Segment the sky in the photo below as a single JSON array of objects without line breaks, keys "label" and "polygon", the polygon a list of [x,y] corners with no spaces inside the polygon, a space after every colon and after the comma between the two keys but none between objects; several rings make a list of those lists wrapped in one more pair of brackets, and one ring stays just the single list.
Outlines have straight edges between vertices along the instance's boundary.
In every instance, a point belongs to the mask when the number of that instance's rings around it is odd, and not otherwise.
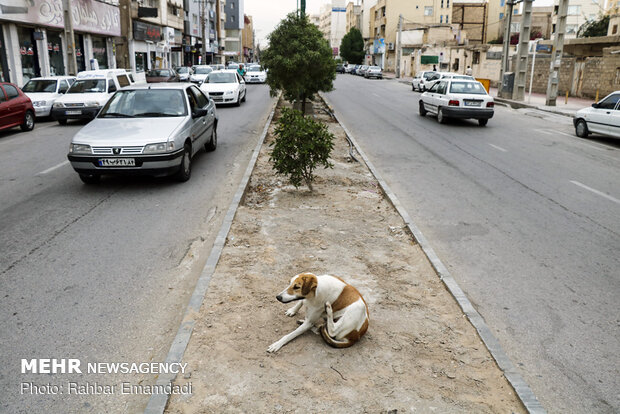
[{"label": "sky", "polygon": [[[297,0],[244,0],[244,11],[246,15],[252,16],[256,40],[264,48],[267,44],[266,37],[288,13],[295,11],[297,7]],[[306,14],[318,14],[322,5],[329,2],[322,0],[306,0]]]}]

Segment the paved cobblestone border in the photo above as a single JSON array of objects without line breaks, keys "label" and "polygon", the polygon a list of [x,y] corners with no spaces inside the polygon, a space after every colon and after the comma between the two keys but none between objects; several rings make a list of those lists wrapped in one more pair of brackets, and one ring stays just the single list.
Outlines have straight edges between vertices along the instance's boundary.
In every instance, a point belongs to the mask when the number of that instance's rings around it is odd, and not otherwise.
[{"label": "paved cobblestone border", "polygon": [[[202,271],[186,309],[183,318],[165,361],[167,363],[181,363],[190,338],[196,321],[195,319],[199,312],[213,274],[219,260],[238,207],[244,195],[259,154],[273,117],[279,100],[278,96],[269,115],[261,135],[243,177],[233,198],[207,260]],[[169,394],[152,394],[144,411],[145,414],[163,414],[169,399]],[[161,374],[156,382],[157,386],[166,386],[174,381],[176,374]]]},{"label": "paved cobblestone border", "polygon": [[319,94],[334,117],[344,130],[349,138],[388,198],[401,216],[410,231],[422,249],[440,278],[477,331],[485,345],[528,412],[534,414],[542,414],[546,412],[528,385],[518,372],[482,317],[477,311],[452,276],[446,267],[441,261],[428,241],[416,225],[391,189],[362,150],[350,131],[338,118],[329,102],[323,94]]}]

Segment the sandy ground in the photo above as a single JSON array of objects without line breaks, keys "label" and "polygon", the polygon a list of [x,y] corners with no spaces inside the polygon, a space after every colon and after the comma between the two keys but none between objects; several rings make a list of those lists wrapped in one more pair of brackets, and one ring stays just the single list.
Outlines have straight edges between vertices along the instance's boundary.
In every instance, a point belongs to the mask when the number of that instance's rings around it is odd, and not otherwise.
[{"label": "sandy ground", "polygon": [[[343,130],[316,106],[317,118],[327,122],[336,139],[332,159],[335,168],[318,171],[313,194],[305,188],[296,189],[273,173],[269,160],[271,131],[263,147],[245,198],[237,213],[225,247],[205,299],[184,359],[192,373],[177,378],[176,384],[192,383],[193,394],[172,397],[167,409],[168,413],[362,413],[451,412],[500,413],[524,412],[522,405],[474,330],[434,272],[426,258],[364,164],[350,161]],[[357,287],[369,304],[370,322],[368,333],[354,347],[333,350],[319,336],[308,331],[273,355],[266,352],[269,345],[297,327],[296,319],[303,317],[303,309],[294,319],[284,315],[289,306],[278,302],[275,297],[288,283],[293,275],[308,271],[316,274],[333,273]]]}]

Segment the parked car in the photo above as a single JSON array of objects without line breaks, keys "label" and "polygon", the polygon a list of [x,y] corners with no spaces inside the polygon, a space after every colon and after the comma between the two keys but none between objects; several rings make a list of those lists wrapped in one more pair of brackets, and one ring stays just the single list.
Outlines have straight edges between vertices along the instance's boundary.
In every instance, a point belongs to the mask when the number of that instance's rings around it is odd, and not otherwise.
[{"label": "parked car", "polygon": [[116,92],[93,121],[79,131],[72,139],[69,150],[68,158],[72,166],[84,183],[91,184],[97,183],[102,175],[150,175],[154,176],[173,175],[180,181],[187,181],[191,175],[192,157],[203,147],[208,151],[216,150],[217,143],[217,116],[214,102],[207,97],[197,86],[185,83],[173,84],[158,84],[135,86]]},{"label": "parked car", "polygon": [[241,102],[245,102],[246,98],[246,85],[244,80],[237,72],[237,70],[228,70],[213,71],[209,74],[204,83],[199,87],[208,94],[209,98],[213,99],[216,104],[227,103],[232,103],[239,107]]},{"label": "parked car", "polygon": [[360,76],[364,76],[366,71],[367,70],[369,66],[367,65],[362,65],[356,72],[356,74]]},{"label": "parked car", "polygon": [[412,80],[412,90],[415,91],[416,89],[420,91],[425,91],[426,89],[425,83],[430,80],[434,78],[437,72],[433,71],[421,71],[416,73],[415,77]]},{"label": "parked car", "polygon": [[595,133],[612,137],[620,138],[620,91],[615,91],[590,107],[579,110],[574,116],[573,121],[576,135],[585,139],[590,133]]},{"label": "parked car", "polygon": [[124,69],[108,69],[102,70],[85,71],[78,73],[75,81],[70,87],[67,92],[56,100],[52,107],[51,116],[62,125],[65,125],[69,119],[93,119],[108,100],[116,91],[131,84],[128,74]]},{"label": "parked car", "polygon": [[422,117],[429,113],[436,115],[439,123],[445,123],[448,118],[457,118],[466,119],[470,118],[477,119],[480,126],[485,126],[490,118],[494,116],[494,99],[487,92],[482,84],[477,81],[454,79],[444,79],[435,84],[426,92],[421,95],[419,102],[419,112]]},{"label": "parked car", "polygon": [[434,76],[426,81],[424,85],[425,90],[429,90],[433,85],[441,80],[455,79],[460,80],[466,80],[475,81],[474,77],[467,75],[449,72],[437,72]]},{"label": "parked car", "polygon": [[23,131],[29,131],[33,129],[35,125],[35,110],[29,97],[22,92],[17,86],[11,83],[0,82],[0,130],[8,129],[13,127],[20,126]]},{"label": "parked car", "polygon": [[179,81],[184,82],[188,82],[190,77],[193,73],[192,69],[189,67],[185,66],[181,66],[176,68],[176,71],[179,78]]},{"label": "parked car", "polygon": [[146,82],[149,83],[175,82],[179,82],[179,77],[177,73],[172,69],[154,69],[147,72],[146,77]]},{"label": "parked car", "polygon": [[53,103],[68,90],[71,85],[75,80],[75,77],[69,76],[56,76],[52,77],[46,77],[32,78],[22,87],[22,91],[31,99],[35,112],[36,117],[43,117],[50,116]]},{"label": "parked car", "polygon": [[203,82],[206,78],[208,74],[212,72],[213,70],[210,66],[206,65],[196,65],[192,67],[192,75],[190,75],[190,82],[199,84]]},{"label": "parked car", "polygon": [[367,70],[365,71],[364,76],[366,78],[375,78],[382,79],[382,71],[380,67],[378,66],[369,66]]},{"label": "parked car", "polygon": [[337,64],[336,68],[336,72],[339,73],[345,73],[345,66],[342,64]]},{"label": "parked car", "polygon": [[246,73],[245,77],[244,77],[247,83],[266,83],[267,74],[263,68],[259,65],[254,65],[249,67]]},{"label": "parked car", "polygon": [[210,64],[212,65],[208,65],[214,70],[222,70],[226,69],[225,65],[221,64]]}]

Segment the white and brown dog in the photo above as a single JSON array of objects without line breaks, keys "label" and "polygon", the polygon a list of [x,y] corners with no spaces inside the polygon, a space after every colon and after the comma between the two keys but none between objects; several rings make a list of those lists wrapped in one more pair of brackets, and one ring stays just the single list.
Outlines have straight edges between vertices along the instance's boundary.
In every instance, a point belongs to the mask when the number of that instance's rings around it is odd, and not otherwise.
[{"label": "white and brown dog", "polygon": [[[317,276],[311,273],[303,273],[293,277],[288,287],[276,296],[281,303],[299,302],[285,312],[287,316],[294,316],[305,303],[306,307],[305,321],[295,330],[269,346],[267,352],[276,352],[283,346],[301,334],[313,328],[320,328],[322,336],[327,343],[334,347],[342,348],[351,346],[363,336],[368,327],[369,315],[367,305],[360,293],[352,286],[335,276],[325,275]],[[322,321],[326,315],[326,324]]]}]

